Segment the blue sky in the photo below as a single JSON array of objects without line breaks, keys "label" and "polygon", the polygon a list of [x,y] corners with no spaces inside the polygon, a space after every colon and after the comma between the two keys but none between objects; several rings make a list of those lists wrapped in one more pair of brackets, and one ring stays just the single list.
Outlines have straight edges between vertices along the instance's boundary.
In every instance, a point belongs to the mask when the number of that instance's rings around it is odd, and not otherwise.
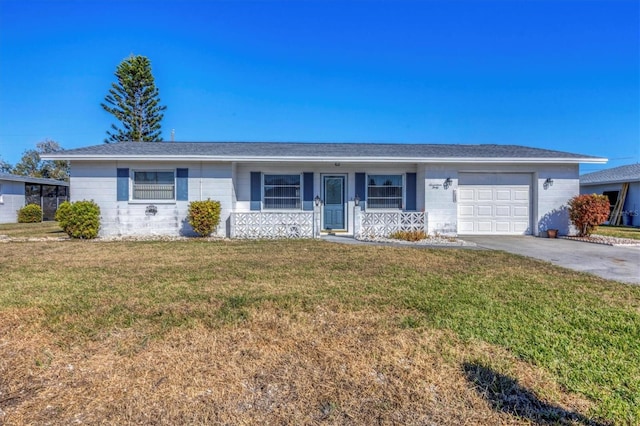
[{"label": "blue sky", "polygon": [[517,144],[607,157],[611,160],[607,166],[584,165],[583,172],[640,161],[640,3],[636,1],[479,1],[149,1],[56,1],[0,0],[0,157],[15,165],[23,152],[47,137],[68,148],[102,143],[114,119],[100,107],[114,78],[116,65],[132,53],[149,57],[162,102],[168,106],[163,123],[163,137],[168,140],[174,128],[177,141],[287,141]]}]

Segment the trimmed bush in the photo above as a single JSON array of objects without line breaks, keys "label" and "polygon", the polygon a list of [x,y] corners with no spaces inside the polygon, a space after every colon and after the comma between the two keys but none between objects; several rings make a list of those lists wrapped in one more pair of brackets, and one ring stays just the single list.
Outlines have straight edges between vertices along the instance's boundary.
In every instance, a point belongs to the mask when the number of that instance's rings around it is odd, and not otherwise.
[{"label": "trimmed bush", "polygon": [[412,231],[396,231],[389,235],[389,238],[407,241],[414,242],[426,239],[428,235],[424,231],[420,230],[416,230]]},{"label": "trimmed bush", "polygon": [[100,225],[100,208],[95,202],[83,200],[71,203],[67,202],[63,202],[58,208],[56,212],[55,218],[58,222],[61,228],[72,238],[84,239],[92,239],[98,236]]},{"label": "trimmed bush", "polygon": [[569,218],[578,231],[579,236],[589,236],[597,227],[608,219],[610,212],[610,203],[608,197],[604,195],[592,194],[585,194],[573,197],[569,202]]},{"label": "trimmed bush", "polygon": [[35,204],[28,204],[20,209],[18,212],[18,223],[37,223],[42,222],[43,218],[43,212],[41,207]]},{"label": "trimmed bush", "polygon": [[66,227],[72,210],[70,202],[65,201],[59,205],[56,211],[55,215],[55,219],[58,223],[61,228],[66,232]]},{"label": "trimmed bush", "polygon": [[196,233],[200,236],[205,237],[210,235],[214,232],[218,225],[220,220],[220,213],[221,209],[220,202],[208,199],[205,201],[192,201],[189,205],[189,209],[187,218],[188,222]]}]

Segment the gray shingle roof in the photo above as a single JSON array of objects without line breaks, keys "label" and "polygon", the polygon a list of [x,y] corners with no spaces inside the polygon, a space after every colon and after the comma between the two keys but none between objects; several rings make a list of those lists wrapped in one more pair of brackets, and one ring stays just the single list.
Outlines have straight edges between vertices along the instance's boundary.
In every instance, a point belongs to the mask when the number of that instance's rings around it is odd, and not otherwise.
[{"label": "gray shingle roof", "polygon": [[637,164],[626,165],[585,174],[580,176],[580,185],[591,185],[607,183],[612,183],[633,182],[640,181],[640,163],[635,163]]},{"label": "gray shingle roof", "polygon": [[53,179],[43,178],[37,178],[33,177],[10,174],[0,172],[0,180],[20,182],[30,183],[35,184],[54,185],[63,186],[69,186],[68,182]]},{"label": "gray shingle roof", "polygon": [[504,145],[420,144],[344,143],[299,143],[277,142],[169,142],[150,143],[121,142],[122,143],[104,144],[68,150],[41,156],[46,159],[68,159],[94,157],[99,158],[164,157],[196,157],[234,160],[251,158],[256,160],[280,158],[284,160],[302,158],[329,161],[345,159],[412,159],[416,160],[423,159],[480,158],[517,159],[563,159],[576,161],[596,161],[605,159],[572,153],[514,145]]}]

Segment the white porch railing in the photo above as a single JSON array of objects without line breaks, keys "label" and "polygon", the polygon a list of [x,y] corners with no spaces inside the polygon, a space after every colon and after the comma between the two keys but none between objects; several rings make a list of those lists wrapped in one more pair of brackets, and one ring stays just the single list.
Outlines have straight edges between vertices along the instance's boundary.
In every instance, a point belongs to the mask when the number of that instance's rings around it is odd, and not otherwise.
[{"label": "white porch railing", "polygon": [[[299,238],[311,238],[318,237],[320,232],[320,209],[316,207],[315,211],[295,212],[236,212],[231,214],[230,225],[231,237],[242,239],[276,239]],[[427,231],[427,214],[423,212],[364,212],[358,207],[353,210],[353,236],[358,239],[370,239],[386,237],[397,231]]]},{"label": "white porch railing", "polygon": [[423,231],[427,234],[427,213],[423,212],[367,212],[356,209],[354,217],[355,224],[354,235],[356,239],[370,239],[383,237],[387,237],[391,234],[397,231]]},{"label": "white porch railing", "polygon": [[262,212],[239,212],[231,214],[231,237],[242,239],[276,239],[299,238],[314,238],[314,212]]}]

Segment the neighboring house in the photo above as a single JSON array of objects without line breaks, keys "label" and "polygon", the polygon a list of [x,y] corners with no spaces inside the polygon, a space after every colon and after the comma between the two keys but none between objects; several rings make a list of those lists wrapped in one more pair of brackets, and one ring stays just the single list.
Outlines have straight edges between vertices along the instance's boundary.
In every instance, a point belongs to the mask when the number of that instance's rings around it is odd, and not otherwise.
[{"label": "neighboring house", "polygon": [[640,226],[640,163],[627,165],[585,174],[580,176],[580,194],[602,194],[607,195],[613,208],[621,194],[623,184],[628,184],[628,188],[623,208],[622,223],[634,226]]},{"label": "neighboring house", "polygon": [[192,235],[186,220],[189,201],[211,199],[221,202],[221,223],[216,235],[243,238],[311,237],[330,232],[353,236],[385,235],[397,229],[425,229],[428,233],[455,234],[537,235],[549,228],[558,228],[563,235],[570,229],[566,207],[567,200],[579,193],[579,163],[604,163],[607,159],[556,151],[509,145],[370,144],[332,143],[260,143],[238,142],[196,143],[147,143],[125,142],[92,146],[42,155],[42,159],[71,161],[72,200],[93,199],[101,208],[101,236],[146,234]]},{"label": "neighboring house", "polygon": [[53,220],[58,204],[68,199],[69,187],[69,183],[52,179],[36,178],[3,173],[0,173],[0,223],[17,223],[17,211],[27,204],[39,204],[43,209],[43,220]]}]

